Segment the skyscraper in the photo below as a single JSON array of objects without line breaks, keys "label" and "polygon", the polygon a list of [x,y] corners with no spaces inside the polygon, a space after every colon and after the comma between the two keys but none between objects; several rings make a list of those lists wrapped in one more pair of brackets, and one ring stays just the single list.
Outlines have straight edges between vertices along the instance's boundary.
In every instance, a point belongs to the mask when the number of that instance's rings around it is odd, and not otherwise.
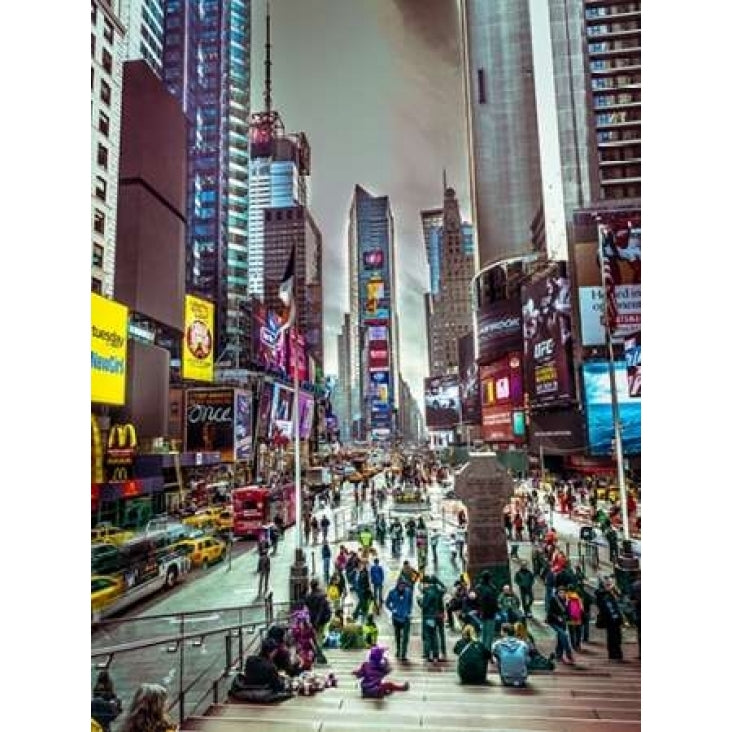
[{"label": "skyscraper", "polygon": [[531,251],[530,226],[541,199],[541,186],[529,8],[529,0],[462,0],[462,33],[469,125],[471,196],[480,267]]},{"label": "skyscraper", "polygon": [[365,439],[369,437],[386,437],[394,433],[394,409],[398,404],[398,322],[396,316],[396,289],[394,224],[388,196],[375,196],[356,184],[349,213],[348,239],[349,255],[349,297],[351,321],[351,348],[350,361],[352,392],[351,399],[352,417],[357,429],[353,439]]},{"label": "skyscraper", "polygon": [[124,28],[119,18],[108,3],[91,2],[91,107],[92,117],[91,140],[91,214],[92,218],[91,255],[91,290],[107,297],[112,297],[114,293],[119,155],[120,145],[122,84],[122,66],[125,59]]},{"label": "skyscraper", "polygon": [[439,266],[441,254],[440,245],[440,232],[442,228],[443,208],[437,208],[435,209],[425,210],[421,211],[421,217],[427,260],[429,269],[430,291],[433,295],[439,291],[439,282],[440,270]]},{"label": "skyscraper", "polygon": [[120,0],[119,7],[120,18],[126,30],[125,42],[126,54],[126,60],[145,60],[159,78],[163,78],[164,18],[164,10],[165,0]]},{"label": "skyscraper", "polygon": [[474,274],[474,260],[472,248],[471,226],[461,222],[459,206],[454,189],[445,186],[442,214],[442,225],[436,232],[439,243],[440,258],[436,261],[439,276],[437,291],[430,294],[427,312],[430,375],[438,375],[456,371],[458,366],[458,339],[472,330],[472,313],[470,299],[470,287]]},{"label": "skyscraper", "polygon": [[215,306],[216,357],[242,340],[240,313],[241,302],[249,296],[248,204],[250,47],[250,0],[200,0],[194,3],[183,0],[167,0],[165,7],[164,81],[169,90],[180,100],[188,121],[187,262],[187,290],[213,302]]}]

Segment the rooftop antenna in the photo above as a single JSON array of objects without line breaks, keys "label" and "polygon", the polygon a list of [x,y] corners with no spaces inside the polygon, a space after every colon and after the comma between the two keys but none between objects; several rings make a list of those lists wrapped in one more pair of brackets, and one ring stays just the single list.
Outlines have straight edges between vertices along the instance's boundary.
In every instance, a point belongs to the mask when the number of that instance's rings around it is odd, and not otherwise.
[{"label": "rooftop antenna", "polygon": [[265,111],[268,115],[271,111],[272,106],[271,91],[271,62],[270,51],[271,47],[270,38],[270,6],[268,1],[267,3],[266,18],[266,43],[265,47],[266,51],[265,62],[265,88],[264,92],[265,102]]}]

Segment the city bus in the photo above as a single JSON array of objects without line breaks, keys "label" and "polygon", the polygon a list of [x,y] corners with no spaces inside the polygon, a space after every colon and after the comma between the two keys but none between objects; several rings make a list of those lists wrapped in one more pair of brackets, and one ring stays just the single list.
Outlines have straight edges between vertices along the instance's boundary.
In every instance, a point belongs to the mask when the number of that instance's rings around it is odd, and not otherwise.
[{"label": "city bus", "polygon": [[235,537],[242,537],[249,536],[258,537],[263,528],[271,525],[278,512],[283,520],[284,526],[288,527],[295,523],[295,486],[291,483],[272,487],[256,485],[234,488],[231,492],[231,499],[233,507],[233,533]]}]

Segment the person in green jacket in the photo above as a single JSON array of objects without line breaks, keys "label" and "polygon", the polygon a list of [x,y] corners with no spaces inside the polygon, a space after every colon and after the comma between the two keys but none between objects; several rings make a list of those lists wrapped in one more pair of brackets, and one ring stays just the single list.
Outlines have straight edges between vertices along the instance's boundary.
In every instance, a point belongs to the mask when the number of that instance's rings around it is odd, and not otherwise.
[{"label": "person in green jacket", "polygon": [[488,663],[491,655],[490,651],[477,639],[475,630],[470,624],[466,624],[463,629],[462,638],[455,644],[454,651],[458,656],[457,669],[461,684],[472,685],[485,684],[486,680]]}]

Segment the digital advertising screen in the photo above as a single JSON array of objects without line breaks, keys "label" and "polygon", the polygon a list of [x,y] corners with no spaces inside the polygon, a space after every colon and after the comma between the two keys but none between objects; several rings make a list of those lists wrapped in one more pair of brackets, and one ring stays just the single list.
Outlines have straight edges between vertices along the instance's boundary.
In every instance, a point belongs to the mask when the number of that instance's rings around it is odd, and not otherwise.
[{"label": "digital advertising screen", "polygon": [[571,362],[572,335],[571,330],[571,293],[566,262],[558,262],[538,279],[523,286],[522,300],[523,347],[527,390],[531,404],[547,405],[571,400],[574,395]]},{"label": "digital advertising screen", "polygon": [[629,211],[603,215],[603,220],[597,227],[593,239],[576,243],[574,247],[575,268],[577,278],[582,346],[605,345],[604,310],[604,294],[598,250],[600,242],[603,256],[607,262],[614,286],[617,306],[617,326],[613,336],[614,341],[619,342],[641,329],[641,232],[640,211]]},{"label": "digital advertising screen", "polygon": [[372,371],[369,375],[369,390],[372,401],[372,405],[381,404],[389,406],[389,371]]},{"label": "digital advertising screen", "polygon": [[234,462],[235,405],[233,388],[207,388],[205,389],[188,389],[185,394],[186,409],[185,432],[185,444],[187,452],[220,452],[222,462]]},{"label": "digital advertising screen", "polygon": [[[612,455],[612,441],[615,435],[612,411],[610,376],[607,361],[585,362],[582,367],[585,396],[585,410],[590,455]],[[622,361],[614,362],[614,369],[617,392],[623,449],[626,454],[639,454],[641,450],[641,399],[629,396],[626,362]]]},{"label": "digital advertising screen", "polygon": [[386,325],[376,325],[368,327],[368,340],[371,342],[388,341],[388,329]]},{"label": "digital advertising screen", "polygon": [[91,293],[91,401],[96,403],[122,406],[125,402],[128,325],[128,307],[103,297],[95,293]]},{"label": "digital advertising screen", "polygon": [[236,461],[247,461],[252,459],[252,392],[237,389],[234,391],[235,413],[235,429],[234,452]]},{"label": "digital advertising screen", "polygon": [[472,332],[461,337],[458,342],[458,352],[460,384],[462,411],[462,420],[464,424],[481,425],[480,396],[480,387],[479,370],[474,357],[474,338]]},{"label": "digital advertising screen", "polygon": [[300,382],[308,380],[308,364],[306,356],[306,345],[304,335],[298,332],[296,328],[292,327],[287,332],[289,336],[288,361],[290,377],[294,379],[296,374]]},{"label": "digital advertising screen", "polygon": [[384,252],[380,249],[374,249],[363,252],[363,265],[364,269],[368,270],[381,269],[384,264]]},{"label": "digital advertising screen", "polygon": [[313,395],[306,392],[299,391],[299,420],[300,426],[299,431],[300,439],[304,440],[309,439],[312,428],[315,409],[315,401]]},{"label": "digital advertising screen", "polygon": [[252,349],[254,362],[267,372],[282,375],[286,374],[287,360],[287,341],[282,332],[282,324],[280,318],[275,311],[267,308],[262,303],[257,303],[253,309],[252,336]]},{"label": "digital advertising screen", "polygon": [[477,315],[478,351],[478,361],[482,363],[491,362],[511,351],[521,351],[523,347],[523,335],[521,305],[521,299],[519,295],[510,299],[496,302],[485,306]]},{"label": "digital advertising screen", "polygon": [[512,353],[491,364],[480,367],[481,405],[485,408],[503,405],[510,405],[514,407],[524,407],[524,396],[521,359],[519,353]]},{"label": "digital advertising screen", "polygon": [[634,398],[640,398],[641,394],[641,334],[637,333],[632,336],[625,339],[625,347],[624,347],[627,372],[629,397]]},{"label": "digital advertising screen", "polygon": [[257,416],[257,437],[263,439],[269,438],[270,434],[270,424],[273,398],[274,388],[274,384],[265,381],[262,385],[260,392]]},{"label": "digital advertising screen", "polygon": [[436,377],[429,377],[425,379],[425,413],[427,426],[431,428],[449,428],[458,424],[460,420],[460,409],[459,376],[438,376]]},{"label": "digital advertising screen", "polygon": [[212,303],[191,295],[185,295],[184,332],[182,354],[182,378],[208,382],[213,382],[214,376],[214,307]]},{"label": "digital advertising screen", "polygon": [[389,364],[388,341],[370,341],[368,347],[368,361],[369,369],[387,369]]},{"label": "digital advertising screen", "polygon": [[292,440],[293,434],[293,416],[294,390],[281,384],[274,384],[270,430],[270,438],[276,433],[278,433]]}]

